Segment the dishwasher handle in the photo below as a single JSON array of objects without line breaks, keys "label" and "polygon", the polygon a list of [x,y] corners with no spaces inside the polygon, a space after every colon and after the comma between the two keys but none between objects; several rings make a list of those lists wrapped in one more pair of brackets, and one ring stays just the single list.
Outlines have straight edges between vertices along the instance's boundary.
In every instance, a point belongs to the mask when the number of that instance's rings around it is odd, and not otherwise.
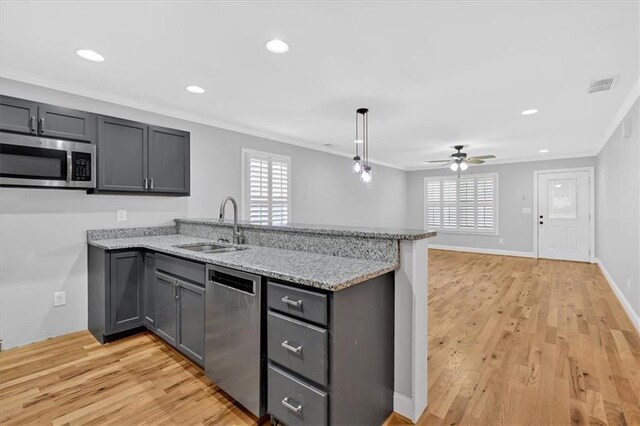
[{"label": "dishwasher handle", "polygon": [[220,267],[210,267],[208,270],[208,280],[215,285],[220,285],[233,290],[255,296],[260,280],[259,276],[246,273],[240,271],[236,271]]}]

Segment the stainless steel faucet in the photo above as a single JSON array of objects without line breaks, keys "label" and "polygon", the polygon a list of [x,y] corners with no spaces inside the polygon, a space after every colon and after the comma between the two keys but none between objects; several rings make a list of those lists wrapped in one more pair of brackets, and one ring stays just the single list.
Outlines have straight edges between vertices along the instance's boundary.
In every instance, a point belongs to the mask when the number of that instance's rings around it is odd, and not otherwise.
[{"label": "stainless steel faucet", "polygon": [[238,208],[237,203],[232,196],[227,196],[221,204],[220,209],[219,221],[224,223],[225,208],[228,201],[232,201],[231,202],[233,206],[234,214],[233,242],[233,244],[243,244],[245,240],[244,234],[239,230],[238,219]]}]

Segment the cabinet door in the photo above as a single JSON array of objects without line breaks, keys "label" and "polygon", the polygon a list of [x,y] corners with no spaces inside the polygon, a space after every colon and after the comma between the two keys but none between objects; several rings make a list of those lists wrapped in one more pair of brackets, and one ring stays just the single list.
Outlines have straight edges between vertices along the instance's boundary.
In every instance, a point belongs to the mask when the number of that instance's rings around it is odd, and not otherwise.
[{"label": "cabinet door", "polygon": [[87,112],[74,110],[50,105],[44,105],[40,104],[38,107],[38,126],[40,135],[45,136],[66,139],[94,142],[96,138],[96,116]]},{"label": "cabinet door", "polygon": [[188,194],[190,189],[190,146],[189,133],[160,127],[150,126],[149,131],[148,162],[148,168],[149,188],[151,192],[177,193]]},{"label": "cabinet door", "polygon": [[146,192],[147,148],[147,125],[141,123],[115,118],[99,116],[98,123],[97,154],[98,162],[98,173],[97,190],[124,192]]},{"label": "cabinet door", "polygon": [[154,285],[155,275],[155,255],[151,253],[147,253],[145,256],[145,274],[143,288],[143,314],[144,312],[143,320],[148,327],[154,329],[156,326],[156,286]]},{"label": "cabinet door", "polygon": [[155,274],[156,310],[156,333],[170,344],[176,346],[177,321],[177,279],[156,271]]},{"label": "cabinet door", "polygon": [[14,132],[29,134],[36,134],[37,103],[20,99],[4,96],[0,96],[0,130]]},{"label": "cabinet door", "polygon": [[205,323],[205,291],[204,287],[180,281],[178,285],[178,325],[179,329],[178,336],[178,349],[201,366],[204,365],[204,345]]},{"label": "cabinet door", "polygon": [[136,251],[119,252],[110,254],[110,269],[109,288],[110,297],[109,301],[110,325],[111,331],[121,331],[140,326],[142,321],[141,285],[143,277],[143,264],[142,255]]}]

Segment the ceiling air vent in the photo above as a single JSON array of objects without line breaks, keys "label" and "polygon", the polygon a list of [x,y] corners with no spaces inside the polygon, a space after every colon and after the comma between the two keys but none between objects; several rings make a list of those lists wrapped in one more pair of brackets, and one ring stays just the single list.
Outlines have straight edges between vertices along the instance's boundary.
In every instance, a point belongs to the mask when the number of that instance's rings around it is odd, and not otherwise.
[{"label": "ceiling air vent", "polygon": [[609,77],[604,79],[594,80],[591,81],[589,89],[589,93],[592,93],[610,90],[615,80],[615,77]]}]

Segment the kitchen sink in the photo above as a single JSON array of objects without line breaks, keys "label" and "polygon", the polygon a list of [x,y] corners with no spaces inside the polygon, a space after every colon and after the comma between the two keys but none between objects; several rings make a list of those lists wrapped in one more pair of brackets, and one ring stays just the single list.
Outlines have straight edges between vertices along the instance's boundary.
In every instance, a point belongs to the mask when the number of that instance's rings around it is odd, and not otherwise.
[{"label": "kitchen sink", "polygon": [[207,253],[223,253],[230,252],[239,251],[247,249],[247,247],[240,247],[236,246],[206,243],[207,244],[197,244],[193,245],[175,246],[179,248],[196,252]]}]

